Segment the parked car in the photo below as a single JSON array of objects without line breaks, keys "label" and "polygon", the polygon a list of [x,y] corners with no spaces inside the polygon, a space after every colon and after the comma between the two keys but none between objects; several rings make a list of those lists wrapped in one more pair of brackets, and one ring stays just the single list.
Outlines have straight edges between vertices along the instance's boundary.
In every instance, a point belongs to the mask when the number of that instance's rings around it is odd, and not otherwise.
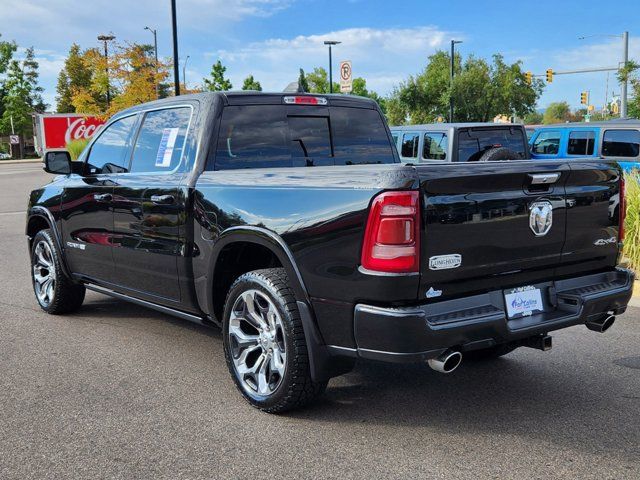
[{"label": "parked car", "polygon": [[640,168],[640,121],[636,120],[581,123],[571,123],[543,126],[536,130],[530,140],[531,157],[537,159],[563,159],[593,157],[598,157],[617,160],[625,171]]},{"label": "parked car", "polygon": [[397,147],[402,162],[409,163],[418,163],[434,161],[462,162],[525,159],[529,158],[526,132],[522,125],[514,124],[488,123],[437,123],[431,124],[400,126],[390,126],[394,143]]},{"label": "parked car", "polygon": [[[392,136],[376,103],[356,96],[211,92],[166,99],[133,107],[114,116],[92,140],[77,162],[71,162],[68,152],[50,152],[44,157],[46,171],[58,175],[52,182],[31,192],[26,225],[34,292],[41,309],[51,314],[65,314],[81,308],[86,288],[206,325],[221,327],[227,365],[238,390],[254,406],[268,412],[280,412],[303,405],[324,391],[330,378],[350,370],[358,358],[394,362],[424,362],[444,374],[456,369],[463,358],[491,358],[524,346],[547,350],[551,347],[550,331],[581,324],[602,333],[626,307],[632,293],[633,274],[616,266],[622,242],[622,217],[609,222],[609,198],[623,194],[620,169],[608,162],[487,162],[402,164],[392,143]],[[470,152],[460,144],[471,139],[482,147],[481,139],[500,137],[518,149],[522,128],[493,130],[466,128],[442,131],[451,138],[464,134],[454,149],[457,155]]]},{"label": "parked car", "polygon": [[525,125],[525,129],[527,137],[527,139],[530,139],[533,135],[537,129],[538,129],[543,125],[537,124],[532,124],[530,125]]}]

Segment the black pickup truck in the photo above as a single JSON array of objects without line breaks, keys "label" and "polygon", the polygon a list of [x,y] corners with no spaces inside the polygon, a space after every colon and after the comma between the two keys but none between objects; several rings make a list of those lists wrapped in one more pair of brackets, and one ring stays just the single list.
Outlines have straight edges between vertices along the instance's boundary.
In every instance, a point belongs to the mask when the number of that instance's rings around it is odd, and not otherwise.
[{"label": "black pickup truck", "polygon": [[632,292],[632,273],[617,266],[623,234],[622,218],[608,216],[609,199],[617,194],[624,204],[623,178],[617,164],[593,159],[582,161],[531,161],[401,164],[392,137],[377,104],[367,99],[337,95],[238,93],[208,93],[167,99],[134,107],[115,115],[94,138],[76,163],[64,152],[50,152],[45,158],[45,170],[58,175],[51,183],[31,193],[26,224],[34,289],[41,308],[56,315],[80,308],[86,288],[200,323],[222,327],[227,365],[238,388],[251,404],[267,412],[281,412],[306,403],[324,390],[330,378],[349,371],[357,359],[426,363],[440,372],[452,372],[464,358],[491,358],[523,346],[546,350],[551,347],[550,331],[580,324],[604,332],[626,308]]}]

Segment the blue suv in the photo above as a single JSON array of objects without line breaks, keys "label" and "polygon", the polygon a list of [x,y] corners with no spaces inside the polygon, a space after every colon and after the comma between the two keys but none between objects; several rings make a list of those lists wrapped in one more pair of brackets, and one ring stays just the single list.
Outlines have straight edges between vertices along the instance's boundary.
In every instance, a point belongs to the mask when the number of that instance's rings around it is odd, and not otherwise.
[{"label": "blue suv", "polygon": [[531,159],[555,159],[597,157],[605,158],[610,157],[615,157],[625,171],[640,169],[640,120],[620,120],[616,121],[585,123],[570,123],[545,126],[538,129],[534,132],[529,141]]}]

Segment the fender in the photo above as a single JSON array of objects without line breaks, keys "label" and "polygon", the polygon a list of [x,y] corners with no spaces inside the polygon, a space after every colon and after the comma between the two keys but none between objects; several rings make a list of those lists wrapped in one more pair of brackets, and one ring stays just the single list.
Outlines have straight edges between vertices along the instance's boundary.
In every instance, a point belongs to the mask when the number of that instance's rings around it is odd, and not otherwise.
[{"label": "fender", "polygon": [[47,223],[52,232],[57,245],[61,260],[63,272],[67,277],[73,281],[73,277],[71,275],[67,265],[64,246],[63,245],[62,238],[52,213],[46,207],[40,206],[32,206],[29,211],[25,229],[25,233],[28,235],[29,224],[32,218],[37,217],[43,218]]},{"label": "fender", "polygon": [[[286,271],[292,286],[297,301],[303,301],[310,305],[310,299],[303,280],[292,254],[287,245],[281,237],[275,233],[264,228],[251,226],[242,226],[238,227],[232,227],[223,231],[213,245],[208,272],[213,272],[220,253],[225,246],[235,243],[244,242],[257,244],[265,247],[274,253]],[[213,275],[209,275],[207,282],[207,291],[211,293],[207,299],[207,305],[209,312],[213,312]]]},{"label": "fender", "polygon": [[350,370],[354,363],[343,359],[332,358],[323,340],[315,321],[309,296],[303,280],[292,253],[282,238],[274,232],[260,227],[248,226],[228,228],[219,236],[213,247],[208,271],[212,273],[207,277],[207,305],[209,312],[213,312],[213,273],[220,253],[225,246],[238,242],[254,243],[265,247],[275,254],[285,270],[293,289],[304,330],[309,357],[311,375],[314,381],[321,382]]}]

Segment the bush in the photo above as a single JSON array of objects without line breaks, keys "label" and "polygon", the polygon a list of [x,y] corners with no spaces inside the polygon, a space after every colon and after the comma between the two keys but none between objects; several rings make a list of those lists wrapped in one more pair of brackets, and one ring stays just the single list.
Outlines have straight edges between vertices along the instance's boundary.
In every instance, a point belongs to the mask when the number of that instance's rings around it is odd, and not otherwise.
[{"label": "bush", "polygon": [[66,144],[66,148],[70,155],[72,160],[73,161],[77,160],[80,155],[88,143],[88,140],[73,140]]},{"label": "bush", "polygon": [[629,265],[635,272],[640,272],[640,174],[635,170],[631,173],[625,174],[625,183],[626,216],[625,227],[624,254],[629,263]]}]

